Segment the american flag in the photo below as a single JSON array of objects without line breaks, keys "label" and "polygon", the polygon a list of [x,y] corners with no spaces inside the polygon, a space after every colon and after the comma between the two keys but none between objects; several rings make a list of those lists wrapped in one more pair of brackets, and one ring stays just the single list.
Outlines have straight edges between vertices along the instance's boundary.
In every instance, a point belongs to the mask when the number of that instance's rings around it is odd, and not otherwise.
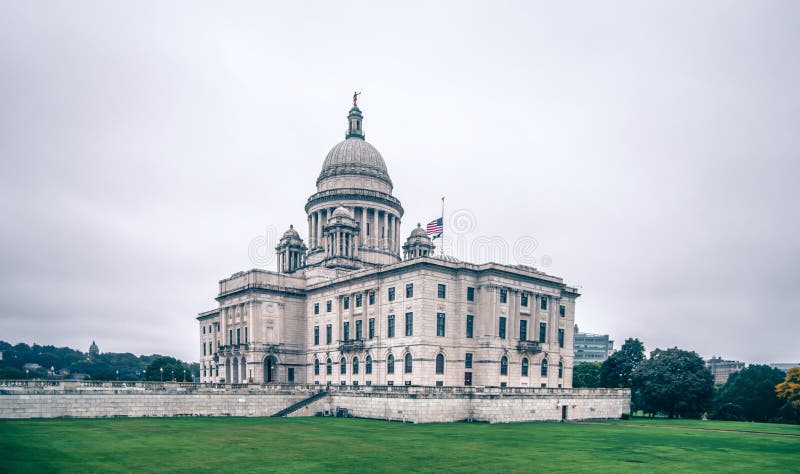
[{"label": "american flag", "polygon": [[444,218],[440,217],[428,223],[426,227],[426,234],[434,239],[441,236],[443,232],[443,219]]}]

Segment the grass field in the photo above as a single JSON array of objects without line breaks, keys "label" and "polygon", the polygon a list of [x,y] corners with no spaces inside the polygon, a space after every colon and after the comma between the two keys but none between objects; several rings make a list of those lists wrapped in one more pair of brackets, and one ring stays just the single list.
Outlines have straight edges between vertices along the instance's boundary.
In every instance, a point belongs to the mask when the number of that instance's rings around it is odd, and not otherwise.
[{"label": "grass field", "polygon": [[800,427],[751,423],[654,420],[641,419],[597,424],[530,423],[495,425],[473,423],[414,425],[370,420],[317,418],[164,418],[160,419],[112,419],[0,420],[0,470],[7,472],[152,472],[156,471],[283,472],[396,472],[400,471],[477,472],[734,472],[800,472]]}]

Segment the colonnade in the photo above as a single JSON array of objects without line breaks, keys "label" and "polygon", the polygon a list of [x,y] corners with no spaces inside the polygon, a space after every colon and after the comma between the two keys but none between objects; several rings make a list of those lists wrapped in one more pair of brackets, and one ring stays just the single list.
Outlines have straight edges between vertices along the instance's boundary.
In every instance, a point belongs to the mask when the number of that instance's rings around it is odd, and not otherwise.
[{"label": "colonnade", "polygon": [[[399,234],[401,221],[395,214],[375,208],[353,207],[355,220],[359,222],[361,226],[359,244],[367,247],[378,248],[399,254],[401,250]],[[327,248],[329,243],[322,230],[336,207],[331,207],[317,210],[308,216],[309,233],[308,245],[310,249]]]}]

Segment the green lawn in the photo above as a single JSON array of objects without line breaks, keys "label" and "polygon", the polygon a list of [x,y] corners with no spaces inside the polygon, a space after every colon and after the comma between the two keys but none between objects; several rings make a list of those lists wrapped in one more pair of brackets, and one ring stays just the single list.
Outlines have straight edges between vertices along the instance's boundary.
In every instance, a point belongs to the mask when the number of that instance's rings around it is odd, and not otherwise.
[{"label": "green lawn", "polygon": [[[800,437],[659,427],[670,421],[634,419],[629,422],[650,424],[646,427],[605,424],[528,423],[500,425],[472,423],[416,425],[370,420],[319,418],[154,418],[129,419],[0,420],[0,472],[100,472],[209,471],[234,472],[270,471],[279,472],[397,472],[401,471],[560,472],[800,472]],[[725,423],[723,429],[752,430],[753,423]],[[777,430],[800,434],[800,427],[758,424]]]}]

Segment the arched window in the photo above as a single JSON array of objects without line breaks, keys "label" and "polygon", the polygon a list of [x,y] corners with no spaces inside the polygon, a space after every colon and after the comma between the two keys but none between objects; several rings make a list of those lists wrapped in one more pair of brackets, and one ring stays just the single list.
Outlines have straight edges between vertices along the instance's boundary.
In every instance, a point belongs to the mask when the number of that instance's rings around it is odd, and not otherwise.
[{"label": "arched window", "polygon": [[544,377],[547,376],[548,368],[548,363],[547,359],[543,359],[541,363],[541,368],[540,375]]},{"label": "arched window", "polygon": [[332,373],[332,362],[331,358],[328,358],[326,362],[326,373],[327,375],[331,375]]},{"label": "arched window", "polygon": [[412,367],[413,359],[410,353],[405,354],[404,363],[404,372],[407,373],[412,373]]},{"label": "arched window", "polygon": [[559,362],[558,369],[558,378],[562,378],[563,376],[563,362]]},{"label": "arched window", "polygon": [[508,375],[508,359],[505,355],[501,358],[500,365],[500,376],[504,376]]},{"label": "arched window", "polygon": [[441,353],[436,356],[436,367],[435,365],[436,374],[443,374],[444,372],[444,357]]},{"label": "arched window", "polygon": [[355,357],[354,356],[352,363],[352,372],[354,375],[359,373],[359,362],[357,358]]},{"label": "arched window", "polygon": [[366,374],[372,374],[372,359],[370,355],[367,355],[365,362],[365,370]]},{"label": "arched window", "polygon": [[345,357],[342,357],[340,360],[340,374],[345,375],[347,372],[347,365],[346,367],[347,361]]},{"label": "arched window", "polygon": [[393,374],[394,372],[394,364],[395,360],[394,355],[390,354],[387,359],[387,373],[389,374]]},{"label": "arched window", "polygon": [[528,376],[529,374],[529,361],[527,357],[526,357],[522,359],[521,364],[521,375],[524,376]]},{"label": "arched window", "polygon": [[319,360],[315,358],[314,365],[314,375],[319,375],[320,373],[320,364]]}]

